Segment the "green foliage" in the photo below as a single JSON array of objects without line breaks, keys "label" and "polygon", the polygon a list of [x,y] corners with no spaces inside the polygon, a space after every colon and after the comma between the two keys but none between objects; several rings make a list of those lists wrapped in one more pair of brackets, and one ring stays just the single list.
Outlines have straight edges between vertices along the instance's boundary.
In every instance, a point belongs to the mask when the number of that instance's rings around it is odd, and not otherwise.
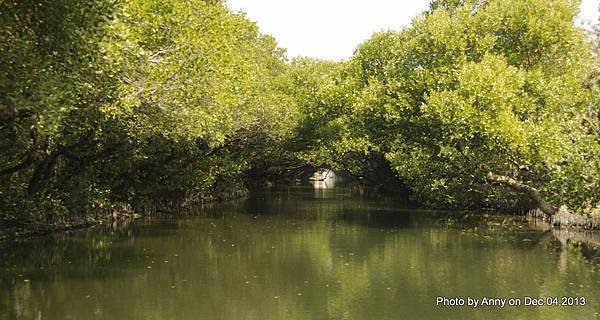
[{"label": "green foliage", "polygon": [[[119,102],[106,109],[107,113],[121,119],[136,144],[142,145],[143,162],[150,166],[149,173],[161,172],[160,179],[134,176],[141,189],[154,198],[175,193],[174,199],[183,199],[192,203],[200,201],[206,196],[213,197],[227,184],[233,189],[243,188],[241,178],[262,163],[278,156],[273,154],[291,137],[298,117],[294,101],[284,90],[287,72],[283,51],[277,47],[273,37],[258,34],[257,26],[240,15],[231,13],[221,2],[199,1],[135,1],[126,3],[121,14],[112,27],[117,30],[124,30],[121,46],[117,47],[115,55],[125,57],[123,63],[124,80],[119,89]],[[157,152],[164,155],[165,162],[154,157]],[[160,143],[147,143],[149,139]]]},{"label": "green foliage", "polygon": [[600,140],[597,79],[590,47],[583,31],[573,24],[579,3],[566,0],[543,0],[432,1],[430,10],[415,18],[411,26],[398,32],[380,32],[359,47],[351,61],[340,63],[301,58],[288,62],[273,38],[259,33],[257,26],[241,14],[230,13],[222,1],[194,0],[74,1],[0,1],[0,219],[21,219],[39,222],[63,222],[105,214],[124,205],[150,211],[175,208],[242,193],[247,184],[295,177],[313,168],[328,167],[382,184],[394,181],[409,184],[415,198],[429,205],[459,207],[522,207],[547,201],[554,207],[565,204],[578,211],[593,207],[600,201]]},{"label": "green foliage", "polygon": [[19,215],[27,219],[46,218],[46,212],[62,212],[61,201],[53,195],[62,193],[46,183],[54,178],[56,171],[63,167],[66,157],[77,158],[77,168],[81,165],[87,155],[76,155],[70,151],[84,147],[91,152],[102,147],[96,138],[105,134],[98,130],[104,120],[98,108],[113,100],[117,77],[111,62],[106,59],[101,44],[109,33],[105,25],[115,7],[115,1],[5,1],[0,4],[0,93],[0,139],[2,146],[0,156],[1,212],[3,216]]},{"label": "green foliage", "polygon": [[2,151],[0,155],[0,218],[31,220],[41,222],[58,222],[105,214],[124,203],[141,210],[171,209],[212,199],[232,196],[244,190],[245,176],[266,159],[277,158],[276,153],[293,135],[299,115],[294,98],[286,93],[288,65],[272,37],[259,34],[256,25],[241,15],[230,13],[221,1],[90,1],[78,2],[65,0],[56,2],[3,2],[0,6],[0,32],[4,40],[0,45],[0,90]]},{"label": "green foliage", "polygon": [[140,137],[159,134],[175,140],[202,140],[212,147],[224,144],[227,137],[256,127],[277,135],[294,120],[293,109],[286,106],[290,104],[289,98],[276,90],[277,79],[285,70],[282,50],[277,47],[272,37],[259,35],[256,25],[242,16],[231,13],[221,4],[199,0],[195,1],[135,1],[125,4],[123,16],[114,28],[128,30],[125,39],[128,58],[125,62],[126,80],[122,87],[121,96],[122,103],[113,110],[116,114],[128,113],[134,115],[132,125],[142,130]]},{"label": "green foliage", "polygon": [[352,92],[356,99],[352,117],[359,119],[368,117],[369,131],[358,125],[374,148],[383,151],[400,178],[410,184],[418,199],[435,205],[461,207],[485,206],[494,207],[513,207],[531,199],[519,193],[508,193],[506,188],[485,180],[488,172],[509,176],[539,191],[555,205],[567,204],[576,210],[599,202],[598,138],[591,134],[586,121],[590,116],[590,107],[598,109],[591,93],[584,85],[592,63],[589,45],[582,31],[573,22],[578,6],[570,1],[529,1],[436,1],[432,3],[432,10],[415,19],[412,26],[399,32],[378,33],[359,48],[349,66],[361,86]]}]

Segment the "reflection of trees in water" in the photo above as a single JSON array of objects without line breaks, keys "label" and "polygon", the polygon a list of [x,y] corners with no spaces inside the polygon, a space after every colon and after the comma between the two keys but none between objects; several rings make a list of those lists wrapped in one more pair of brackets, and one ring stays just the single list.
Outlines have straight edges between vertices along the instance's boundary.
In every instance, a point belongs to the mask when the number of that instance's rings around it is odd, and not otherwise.
[{"label": "reflection of trees in water", "polygon": [[[99,288],[106,279],[122,279],[127,276],[118,266],[120,260],[131,257],[136,249],[129,246],[115,245],[119,240],[115,235],[115,231],[105,230],[100,232],[97,228],[93,230],[76,232],[72,235],[67,233],[44,237],[5,248],[1,251],[0,268],[0,300],[0,310],[6,310],[7,314],[0,313],[0,319],[36,318],[38,311],[56,307],[51,292],[56,293],[60,296],[65,294],[67,290],[74,290],[67,284],[74,282],[96,284]],[[126,234],[130,234],[132,230],[123,230]],[[131,238],[125,237],[125,241]]]},{"label": "reflection of trees in water", "polygon": [[[503,239],[489,240],[477,235],[462,236],[456,232],[448,230],[436,232],[386,234],[384,246],[372,248],[364,258],[366,269],[355,269],[346,278],[346,284],[356,282],[360,289],[352,286],[339,286],[342,290],[334,302],[344,307],[335,306],[330,309],[340,311],[339,318],[350,309],[366,313],[347,318],[359,319],[391,317],[402,315],[411,317],[410,306],[426,306],[432,304],[432,300],[436,295],[463,296],[521,297],[525,295],[540,296],[581,295],[592,298],[596,293],[600,278],[590,271],[590,265],[581,262],[569,264],[568,270],[560,274],[556,271],[559,266],[558,257],[549,254],[538,246],[515,247],[512,243]],[[532,309],[505,310],[508,318],[521,319],[569,317],[584,318],[591,315],[591,309],[580,308],[576,310],[546,308],[538,310]],[[483,313],[479,316],[469,313],[470,318],[488,319],[490,314]],[[570,259],[582,259],[581,255],[569,250]]]},{"label": "reflection of trees in water", "polygon": [[[409,318],[429,310],[425,318],[448,318],[448,310],[432,308],[436,295],[469,296],[498,296],[581,294],[590,297],[596,296],[599,278],[585,261],[582,251],[568,250],[568,264],[561,271],[559,260],[560,245],[545,233],[532,231],[509,231],[485,227],[455,228],[434,225],[420,214],[395,211],[365,203],[319,201],[306,203],[282,200],[275,197],[251,214],[239,214],[241,204],[234,204],[220,212],[216,209],[204,218],[139,224],[127,230],[82,233],[25,244],[28,249],[2,252],[3,261],[10,261],[16,268],[2,264],[1,278],[3,291],[0,308],[15,311],[2,319],[15,318],[16,310],[63,318],[69,315],[79,318],[89,318],[94,310],[101,310],[103,318],[117,319],[130,317],[191,319],[201,315],[219,319],[346,319]],[[554,318],[565,316],[563,309],[508,309],[503,311],[513,319]],[[590,309],[569,309],[573,317],[585,317]],[[488,319],[490,314],[483,311],[477,314],[469,313],[473,318]],[[19,272],[32,281],[27,283],[16,276]],[[398,216],[386,221],[385,214]],[[277,212],[292,212],[290,217]]]}]

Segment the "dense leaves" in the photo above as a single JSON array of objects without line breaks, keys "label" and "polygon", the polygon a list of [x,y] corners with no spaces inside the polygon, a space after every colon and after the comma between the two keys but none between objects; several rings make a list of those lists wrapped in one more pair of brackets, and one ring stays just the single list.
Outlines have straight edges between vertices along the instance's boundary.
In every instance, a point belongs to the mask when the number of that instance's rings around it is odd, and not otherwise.
[{"label": "dense leaves", "polygon": [[196,0],[1,1],[0,4],[0,219],[19,219],[45,223],[74,221],[129,208],[141,211],[171,210],[208,200],[240,195],[248,184],[298,177],[317,168],[332,168],[377,185],[408,185],[414,198],[428,205],[461,208],[486,207],[511,209],[537,206],[552,214],[562,205],[583,212],[598,205],[600,194],[600,132],[596,65],[585,33],[573,24],[579,3],[565,0],[528,0],[432,1],[430,10],[415,18],[411,26],[397,32],[381,32],[362,44],[348,62],[331,62],[299,57],[289,62],[272,37],[260,34],[256,25],[240,14],[231,13],[221,1]]},{"label": "dense leaves", "polygon": [[2,151],[0,161],[1,218],[33,220],[40,222],[59,222],[106,213],[123,206],[144,210],[174,209],[211,198],[233,196],[243,192],[245,179],[250,169],[272,157],[291,136],[298,118],[294,100],[285,92],[287,69],[283,52],[271,37],[260,35],[255,24],[240,15],[231,13],[220,1],[61,1],[5,1],[0,5],[1,121]]},{"label": "dense leaves", "polygon": [[539,206],[552,214],[561,204],[579,210],[595,206],[600,200],[600,152],[596,130],[598,105],[595,93],[586,83],[594,64],[584,30],[575,27],[574,20],[578,7],[571,1],[529,1],[434,1],[430,10],[414,20],[412,26],[401,31],[376,34],[359,48],[347,67],[356,86],[351,89],[354,100],[351,114],[339,118],[355,133],[361,132],[353,141],[369,141],[368,145],[352,150],[374,150],[384,154],[400,179],[411,185],[416,199],[438,206],[467,207],[505,207]]}]

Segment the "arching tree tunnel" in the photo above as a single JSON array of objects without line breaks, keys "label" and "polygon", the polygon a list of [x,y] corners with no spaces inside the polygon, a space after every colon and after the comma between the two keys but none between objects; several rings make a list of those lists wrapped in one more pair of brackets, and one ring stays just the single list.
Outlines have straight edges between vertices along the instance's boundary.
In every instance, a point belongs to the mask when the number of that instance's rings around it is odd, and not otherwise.
[{"label": "arching tree tunnel", "polygon": [[203,202],[243,195],[248,185],[270,181],[305,179],[316,169],[325,168],[342,172],[397,196],[408,196],[426,206],[452,208],[539,208],[551,215],[561,207],[582,215],[597,212],[600,201],[600,131],[596,57],[586,36],[573,22],[578,10],[569,0],[537,0],[433,1],[430,8],[402,30],[377,33],[358,47],[350,60],[337,62],[305,58],[287,59],[272,37],[260,34],[256,25],[242,15],[230,12],[222,1],[97,1],[92,4],[69,0],[28,2],[3,1],[0,7],[0,63],[0,115],[0,219],[45,222],[101,215],[125,208],[187,207]]}]

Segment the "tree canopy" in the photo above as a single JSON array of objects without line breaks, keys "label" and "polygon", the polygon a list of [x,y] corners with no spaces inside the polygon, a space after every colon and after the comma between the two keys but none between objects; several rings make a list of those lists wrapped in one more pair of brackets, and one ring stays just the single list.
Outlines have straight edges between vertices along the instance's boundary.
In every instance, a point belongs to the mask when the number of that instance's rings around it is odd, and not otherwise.
[{"label": "tree canopy", "polygon": [[212,199],[239,195],[249,184],[280,179],[293,179],[317,168],[331,168],[377,184],[399,184],[409,189],[414,199],[429,206],[460,208],[540,208],[551,215],[562,205],[584,214],[600,203],[600,134],[596,60],[587,34],[573,23],[580,3],[566,0],[527,0],[431,1],[430,9],[414,19],[412,25],[399,31],[379,32],[358,47],[350,61],[333,62],[301,57],[289,62],[273,37],[263,34],[244,15],[230,12],[222,1],[206,0],[177,1],[105,0],[98,1],[0,1],[0,218],[48,223],[84,219],[125,208],[144,211],[172,210]]},{"label": "tree canopy", "polygon": [[395,171],[398,178],[410,186],[416,199],[434,206],[511,208],[538,205],[548,213],[554,213],[561,204],[577,210],[596,206],[599,200],[600,176],[597,89],[588,85],[590,71],[596,68],[584,30],[574,26],[579,4],[571,1],[529,1],[433,1],[429,11],[416,18],[411,26],[400,31],[379,33],[360,46],[352,59],[347,63],[336,88],[327,90],[345,92],[325,104],[342,106],[331,113],[330,127],[341,126],[326,148],[336,150],[334,159],[344,159],[344,155],[350,155],[350,161],[364,163],[365,154],[378,153],[384,156]]}]

